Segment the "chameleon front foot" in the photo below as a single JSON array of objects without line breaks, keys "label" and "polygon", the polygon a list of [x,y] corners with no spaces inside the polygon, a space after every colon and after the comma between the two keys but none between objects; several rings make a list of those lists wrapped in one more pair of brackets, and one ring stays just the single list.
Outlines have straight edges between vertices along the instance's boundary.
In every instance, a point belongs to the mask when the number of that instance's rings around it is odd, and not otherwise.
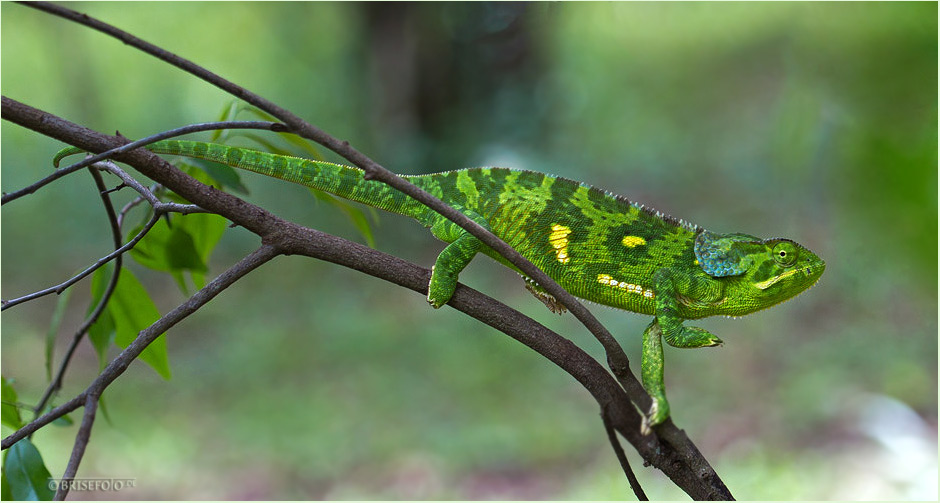
[{"label": "chameleon front foot", "polygon": [[456,276],[439,273],[436,265],[431,268],[432,273],[428,288],[427,300],[433,309],[438,309],[448,302],[453,295],[456,288]]},{"label": "chameleon front foot", "polygon": [[[438,256],[432,269],[429,283],[427,300],[432,307],[436,309],[441,307],[451,299],[456,289],[459,274],[469,263],[476,254],[483,246],[479,240],[452,222],[442,218],[430,227],[433,235],[444,241],[449,243]],[[480,216],[473,212],[464,212],[467,216],[488,230],[489,226],[488,222]]]},{"label": "chameleon front foot", "polygon": [[679,329],[665,333],[664,338],[669,345],[679,348],[692,348],[715,347],[723,344],[722,340],[713,334],[706,330],[698,327],[690,327],[680,326]]}]

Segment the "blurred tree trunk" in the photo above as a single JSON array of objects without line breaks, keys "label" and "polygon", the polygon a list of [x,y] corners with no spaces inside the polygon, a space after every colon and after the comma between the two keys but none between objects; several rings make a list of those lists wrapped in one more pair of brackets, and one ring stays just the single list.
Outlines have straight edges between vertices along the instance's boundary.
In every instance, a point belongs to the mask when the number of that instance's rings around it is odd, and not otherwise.
[{"label": "blurred tree trunk", "polygon": [[[542,73],[530,26],[522,19],[529,5],[521,3],[400,3],[378,2],[360,4],[366,28],[369,79],[372,84],[373,130],[379,137],[376,144],[399,163],[417,163],[412,169],[427,172],[461,168],[482,161],[480,149],[496,146],[512,149],[514,144],[534,138],[540,126],[536,109],[536,89]],[[519,113],[533,117],[530,128],[518,128]],[[474,124],[472,128],[459,128],[460,123]]]}]

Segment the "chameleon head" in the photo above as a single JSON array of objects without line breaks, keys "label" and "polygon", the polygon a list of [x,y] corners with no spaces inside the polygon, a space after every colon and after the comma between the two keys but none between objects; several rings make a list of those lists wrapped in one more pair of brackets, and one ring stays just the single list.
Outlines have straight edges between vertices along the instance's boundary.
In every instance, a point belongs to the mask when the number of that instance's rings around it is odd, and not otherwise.
[{"label": "chameleon head", "polygon": [[782,238],[761,239],[743,234],[716,234],[705,231],[696,238],[695,253],[700,265],[704,271],[725,283],[725,295],[728,300],[723,307],[723,314],[738,316],[767,308],[796,296],[816,283],[824,271],[826,263],[810,250],[791,240]]}]

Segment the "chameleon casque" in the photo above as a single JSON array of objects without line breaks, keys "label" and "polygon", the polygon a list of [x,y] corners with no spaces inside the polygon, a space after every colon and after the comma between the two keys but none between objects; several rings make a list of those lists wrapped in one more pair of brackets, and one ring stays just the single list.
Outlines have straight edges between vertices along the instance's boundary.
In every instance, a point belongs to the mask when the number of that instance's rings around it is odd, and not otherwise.
[{"label": "chameleon casque", "polygon": [[[781,238],[762,239],[742,233],[720,234],[666,215],[589,185],[538,172],[501,168],[473,168],[404,178],[449,204],[501,238],[575,296],[605,305],[655,317],[644,332],[641,368],[643,385],[654,399],[641,428],[644,433],[670,416],[664,387],[662,339],[676,348],[696,348],[720,345],[723,341],[704,329],[683,325],[684,321],[716,315],[742,316],[788,300],[817,283],[826,265],[817,255],[794,241]],[[448,302],[455,289],[459,273],[477,253],[483,253],[511,268],[515,267],[460,227],[402,193],[378,181],[365,180],[362,171],[354,167],[202,142],[169,140],[144,147],[154,152],[208,160],[300,184],[414,219],[431,229],[433,235],[448,244],[436,259],[428,288],[428,302],[436,309]],[[555,313],[565,310],[544,291],[530,281],[527,287]],[[67,147],[54,157],[55,166],[65,156],[83,151]]]}]

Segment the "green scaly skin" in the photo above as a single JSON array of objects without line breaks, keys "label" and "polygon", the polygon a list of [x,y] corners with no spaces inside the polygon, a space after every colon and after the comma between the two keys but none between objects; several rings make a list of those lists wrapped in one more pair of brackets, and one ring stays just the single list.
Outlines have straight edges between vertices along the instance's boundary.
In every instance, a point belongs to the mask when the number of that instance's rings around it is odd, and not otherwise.
[{"label": "green scaly skin", "polygon": [[[637,313],[655,315],[643,336],[642,379],[654,402],[641,427],[645,434],[670,415],[664,387],[662,338],[673,347],[694,348],[720,345],[723,341],[704,329],[683,325],[683,321],[716,315],[741,316],[766,308],[794,297],[817,282],[826,264],[811,251],[793,241],[781,238],[763,239],[744,234],[717,234],[585,184],[537,172],[499,168],[474,168],[404,178],[452,206],[500,237],[576,297]],[[508,262],[458,226],[414,200],[380,182],[364,180],[362,170],[346,166],[208,143],[170,140],[158,142],[145,147],[154,152],[209,160],[329,192],[338,196],[413,218],[430,228],[434,236],[448,243],[434,264],[428,290],[428,302],[436,309],[447,303],[455,289],[459,272],[481,251],[515,270]],[[529,288],[555,312],[564,311],[545,291],[530,283]],[[56,167],[63,157],[83,151],[68,147],[55,156]]]}]

